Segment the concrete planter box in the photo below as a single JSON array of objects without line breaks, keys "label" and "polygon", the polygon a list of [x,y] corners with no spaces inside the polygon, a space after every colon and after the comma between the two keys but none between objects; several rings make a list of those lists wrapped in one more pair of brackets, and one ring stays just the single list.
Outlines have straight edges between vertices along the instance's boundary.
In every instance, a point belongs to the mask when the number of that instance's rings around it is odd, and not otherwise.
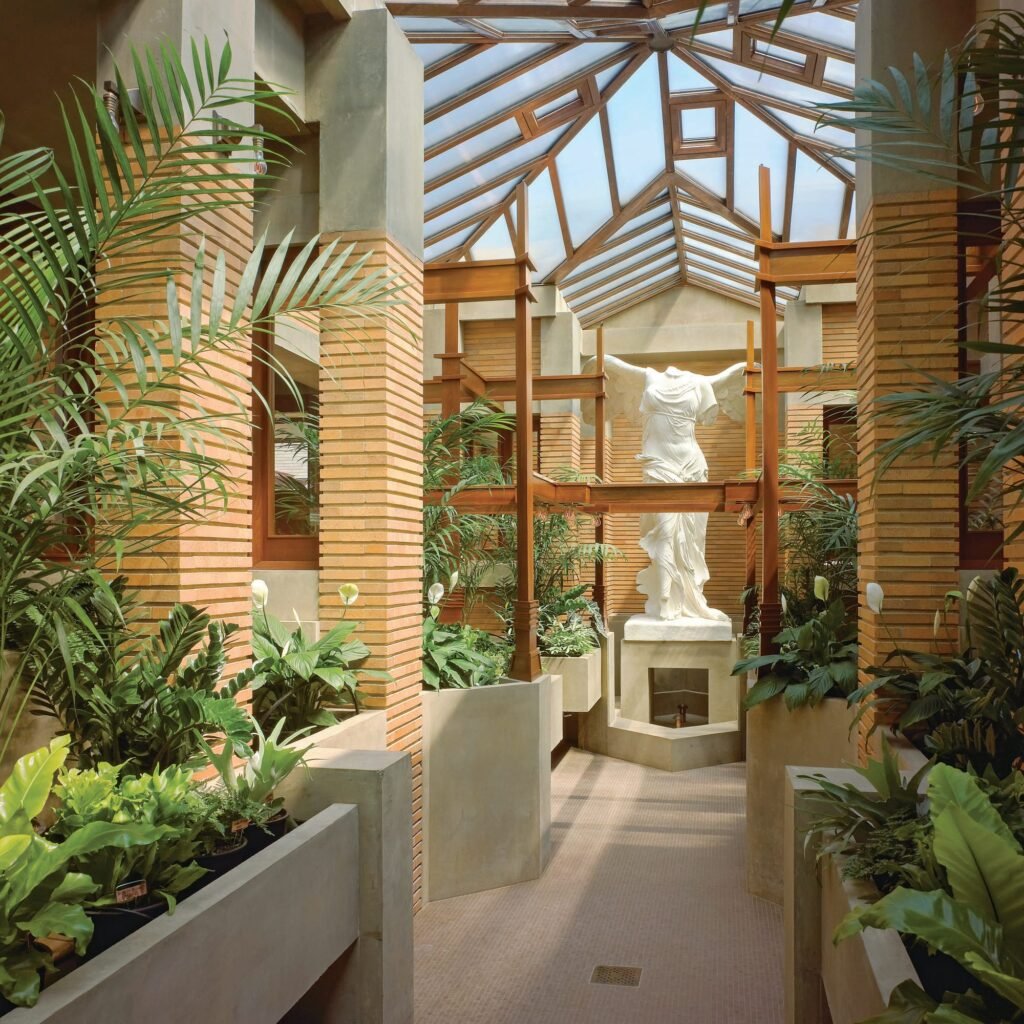
[{"label": "concrete planter box", "polygon": [[538,878],[546,866],[550,850],[551,676],[529,683],[509,681],[494,686],[423,692],[425,865],[424,890],[428,900],[437,900]]},{"label": "concrete planter box", "polygon": [[601,650],[597,648],[586,655],[579,657],[542,657],[543,670],[548,674],[562,676],[562,704],[564,712],[586,713],[590,711],[601,697]]},{"label": "concrete planter box", "polygon": [[336,725],[322,729],[298,740],[296,746],[303,746],[311,742],[316,750],[383,750],[387,748],[386,735],[386,712],[382,710],[364,710],[341,721]]},{"label": "concrete planter box", "polygon": [[[851,785],[867,793],[871,790],[865,779],[854,770],[791,766],[786,769],[784,828],[785,891],[784,896],[784,942],[785,1024],[854,1024],[882,1013],[894,989],[907,979],[921,984],[898,932],[869,929],[836,945],[831,940],[839,924],[854,907],[877,899],[877,890],[868,883],[842,879],[841,863],[829,857],[818,864],[816,847],[805,842],[809,828],[822,811],[815,797],[821,790],[812,777],[821,774],[837,785]],[[906,777],[915,773],[925,760],[922,755],[905,743],[898,745],[902,771]]]},{"label": "concrete planter box", "polygon": [[[329,808],[181,904],[173,915],[160,917],[43,991],[36,1007],[12,1011],[4,1020],[13,1024],[107,1024],[115,1018],[157,1024],[178,1024],[182,1021],[243,1021],[260,1024],[282,1021],[300,999],[341,963],[360,935],[359,873],[351,868],[359,858],[359,815],[356,806],[339,804]],[[308,1021],[334,1019],[314,1014],[301,1018]]]},{"label": "concrete planter box", "polygon": [[778,904],[783,903],[785,770],[788,765],[814,765],[826,768],[836,768],[857,763],[857,732],[850,729],[857,710],[848,707],[844,698],[828,698],[815,707],[788,711],[780,697],[747,711],[746,732],[747,784],[747,887],[751,894]]}]

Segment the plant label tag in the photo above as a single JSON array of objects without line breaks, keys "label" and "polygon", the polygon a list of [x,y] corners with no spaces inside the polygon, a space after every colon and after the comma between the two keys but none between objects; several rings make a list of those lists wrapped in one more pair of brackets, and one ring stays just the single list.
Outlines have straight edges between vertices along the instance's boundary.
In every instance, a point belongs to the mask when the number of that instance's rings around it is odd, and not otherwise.
[{"label": "plant label tag", "polygon": [[237,833],[242,831],[249,827],[250,821],[246,819],[236,819],[231,823],[230,830],[232,834]]},{"label": "plant label tag", "polygon": [[134,902],[148,894],[148,886],[146,880],[137,880],[122,883],[115,888],[115,900],[118,905]]}]

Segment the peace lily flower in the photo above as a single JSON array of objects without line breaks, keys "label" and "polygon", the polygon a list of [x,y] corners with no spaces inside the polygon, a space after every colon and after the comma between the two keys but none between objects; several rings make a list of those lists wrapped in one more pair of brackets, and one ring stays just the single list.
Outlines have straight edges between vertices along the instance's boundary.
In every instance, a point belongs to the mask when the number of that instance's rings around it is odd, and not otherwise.
[{"label": "peace lily flower", "polygon": [[937,609],[933,621],[933,635],[937,637],[941,629],[942,623],[942,615],[941,610]]},{"label": "peace lily flower", "polygon": [[783,614],[787,614],[788,610],[788,606],[787,599],[785,594],[780,594],[781,607]]},{"label": "peace lily flower", "polygon": [[427,594],[428,602],[432,605],[436,605],[440,603],[445,593],[445,587],[440,583],[434,583],[428,590]]},{"label": "peace lily flower", "polygon": [[449,585],[450,590],[454,591],[458,583],[459,577],[458,569],[451,574]]},{"label": "peace lily flower", "polygon": [[346,583],[339,586],[338,590],[342,603],[347,607],[355,603],[359,595],[359,590],[356,584],[350,583]]},{"label": "peace lily flower", "polygon": [[814,593],[816,598],[824,602],[828,600],[829,592],[829,583],[826,577],[820,576],[815,576],[814,583]]},{"label": "peace lily flower", "polygon": [[866,587],[866,602],[869,609],[876,614],[881,614],[883,605],[884,595],[883,588],[876,582],[869,582]]},{"label": "peace lily flower", "polygon": [[266,606],[269,596],[269,588],[266,582],[262,580],[257,579],[252,581],[251,586],[252,601],[256,608],[262,610]]}]

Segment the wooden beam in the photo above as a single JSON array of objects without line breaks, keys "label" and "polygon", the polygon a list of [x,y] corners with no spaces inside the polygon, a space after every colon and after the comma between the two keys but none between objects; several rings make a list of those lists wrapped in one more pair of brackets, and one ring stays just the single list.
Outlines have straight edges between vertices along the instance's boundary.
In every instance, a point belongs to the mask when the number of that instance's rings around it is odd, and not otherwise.
[{"label": "wooden beam", "polygon": [[647,288],[626,294],[619,301],[609,305],[604,305],[580,313],[581,326],[588,328],[598,322],[641,302],[654,297],[681,284],[681,276],[675,275],[662,281],[656,282]]},{"label": "wooden beam", "polygon": [[[621,209],[621,203],[618,186],[617,175],[611,139],[609,118],[606,106],[602,106],[599,112],[606,168],[613,215],[617,214]],[[584,3],[590,0],[583,0]]]},{"label": "wooden beam", "polygon": [[856,241],[849,239],[800,242],[758,242],[759,264],[758,277],[774,286],[787,285],[799,286],[817,283],[848,283],[856,281]]},{"label": "wooden beam", "polygon": [[425,305],[464,301],[469,302],[508,298],[515,295],[519,279],[517,260],[478,261],[467,263],[429,263],[424,265],[423,300]]},{"label": "wooden beam", "polygon": [[[612,273],[596,281],[589,282],[581,289],[575,291],[571,295],[565,295],[566,300],[575,308],[584,309],[593,303],[606,301],[637,285],[644,278],[634,276],[637,271],[663,263],[666,264],[651,272],[656,273],[666,269],[671,264],[665,260],[670,260],[673,256],[678,264],[678,253],[670,249],[662,249],[636,264],[622,270],[619,275]],[[621,278],[619,287],[590,298],[593,292],[599,291],[617,277]]]},{"label": "wooden beam", "polygon": [[762,277],[759,286],[761,317],[762,463],[760,498],[762,511],[762,579],[760,599],[761,607],[761,652],[767,654],[774,650],[774,638],[781,626],[781,610],[779,586],[779,487],[778,470],[779,448],[778,344],[775,284],[762,276],[769,266],[765,243],[772,243],[770,170],[762,165],[759,172],[760,228]]},{"label": "wooden beam", "polygon": [[[607,270],[617,268],[626,264],[636,255],[651,248],[672,240],[675,234],[670,226],[666,231],[652,239],[647,239],[636,246],[599,263],[588,269],[563,280],[560,286],[563,294],[567,296],[574,291],[578,291],[581,285],[585,286],[594,276]],[[644,231],[657,227],[658,223],[644,225]],[[625,240],[625,236],[617,240],[617,244],[621,244]]]},{"label": "wooden beam", "polygon": [[490,49],[496,43],[490,42],[481,42],[470,45],[436,61],[424,70],[424,80],[428,81],[472,58]]}]

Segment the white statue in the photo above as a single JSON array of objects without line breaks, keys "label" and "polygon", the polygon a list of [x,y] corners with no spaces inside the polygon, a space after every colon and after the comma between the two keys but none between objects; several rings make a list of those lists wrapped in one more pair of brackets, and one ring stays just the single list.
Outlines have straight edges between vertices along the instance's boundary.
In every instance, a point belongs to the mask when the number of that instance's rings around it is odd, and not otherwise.
[{"label": "white statue", "polygon": [[[643,429],[642,451],[637,457],[643,464],[643,482],[679,483],[708,481],[708,465],[696,438],[695,426],[713,423],[722,408],[731,419],[742,420],[744,412],[743,394],[745,365],[740,363],[712,377],[670,367],[664,372],[633,365],[606,355],[607,394],[606,409],[609,420],[621,415]],[[708,513],[642,513],[639,544],[651,558],[651,565],[637,575],[638,590],[646,596],[646,615],[661,620],[693,619],[729,623],[729,615],[708,605],[702,590],[710,575],[704,558]],[[583,372],[595,372],[592,359]]]}]

